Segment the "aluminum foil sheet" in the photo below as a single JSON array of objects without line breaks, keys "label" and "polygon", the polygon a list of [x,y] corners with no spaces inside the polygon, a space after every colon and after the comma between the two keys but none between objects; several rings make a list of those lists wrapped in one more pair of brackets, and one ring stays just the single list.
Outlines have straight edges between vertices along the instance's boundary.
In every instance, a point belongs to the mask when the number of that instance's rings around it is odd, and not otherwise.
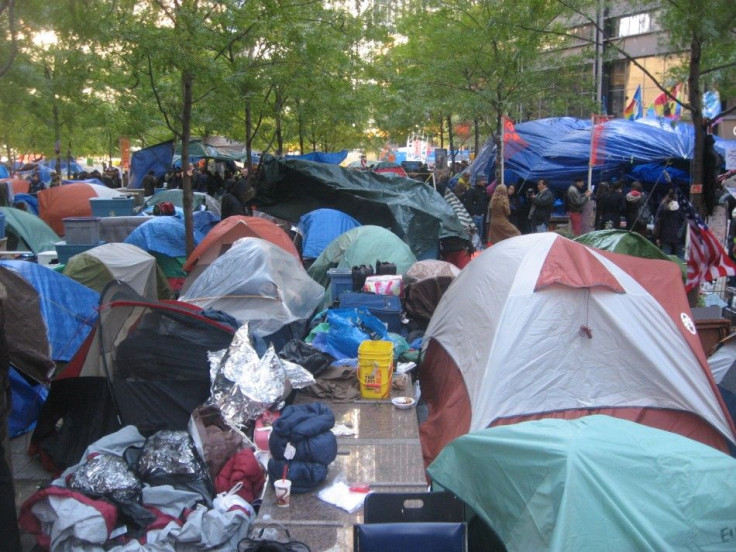
[{"label": "aluminum foil sheet", "polygon": [[87,460],[79,469],[69,476],[67,484],[70,489],[89,495],[106,497],[120,503],[133,502],[138,502],[143,484],[122,458],[111,454],[99,454]]},{"label": "aluminum foil sheet", "polygon": [[147,439],[138,461],[137,472],[144,481],[155,475],[165,474],[172,475],[189,475],[198,480],[206,480],[208,476],[202,463],[197,454],[190,436],[187,431],[179,431],[163,430],[155,433]]},{"label": "aluminum foil sheet", "polygon": [[210,354],[211,372],[213,383],[209,403],[217,405],[228,421],[235,427],[245,426],[248,421],[256,419],[266,410],[274,406],[278,407],[285,397],[291,392],[292,386],[298,388],[310,385],[315,381],[311,374],[299,365],[281,360],[276,353],[273,347],[269,348],[262,358],[259,358],[250,341],[248,324],[244,324],[238,330],[226,354],[222,356],[218,366],[214,366],[218,353]]}]

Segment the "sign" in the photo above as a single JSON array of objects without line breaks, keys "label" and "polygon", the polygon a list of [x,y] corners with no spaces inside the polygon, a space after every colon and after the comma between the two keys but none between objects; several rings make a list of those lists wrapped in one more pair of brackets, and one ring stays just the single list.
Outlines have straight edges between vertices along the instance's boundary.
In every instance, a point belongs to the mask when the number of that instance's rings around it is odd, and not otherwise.
[{"label": "sign", "polygon": [[702,194],[702,184],[694,184],[690,186],[690,194]]},{"label": "sign", "polygon": [[447,164],[447,150],[444,148],[435,148],[435,167],[438,169],[442,169],[446,168]]},{"label": "sign", "polygon": [[121,159],[121,166],[124,171],[128,171],[130,167],[130,143],[129,138],[121,137],[119,141],[120,145]]},{"label": "sign", "polygon": [[726,149],[725,156],[725,170],[736,170],[736,147],[731,147]]}]

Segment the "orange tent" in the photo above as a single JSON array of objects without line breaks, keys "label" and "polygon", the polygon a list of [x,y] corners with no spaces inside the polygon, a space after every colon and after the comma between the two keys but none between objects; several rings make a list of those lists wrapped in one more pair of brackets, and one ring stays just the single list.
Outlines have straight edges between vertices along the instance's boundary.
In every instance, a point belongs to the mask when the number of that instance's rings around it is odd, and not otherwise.
[{"label": "orange tent", "polygon": [[89,199],[98,197],[107,198],[124,195],[120,193],[103,186],[87,183],[74,183],[50,188],[40,191],[37,195],[39,206],[39,217],[43,220],[61,237],[65,234],[63,219],[69,217],[92,217],[92,211]]},{"label": "orange tent", "polygon": [[184,289],[217,258],[231,247],[236,240],[246,237],[257,237],[275,244],[294,256],[301,261],[300,255],[288,234],[276,224],[263,218],[237,215],[226,218],[213,227],[189,256],[182,268],[189,273]]},{"label": "orange tent", "polygon": [[28,193],[30,184],[29,180],[23,179],[18,179],[8,178],[6,179],[0,179],[0,182],[7,183],[12,190],[14,195],[20,194],[24,194]]}]

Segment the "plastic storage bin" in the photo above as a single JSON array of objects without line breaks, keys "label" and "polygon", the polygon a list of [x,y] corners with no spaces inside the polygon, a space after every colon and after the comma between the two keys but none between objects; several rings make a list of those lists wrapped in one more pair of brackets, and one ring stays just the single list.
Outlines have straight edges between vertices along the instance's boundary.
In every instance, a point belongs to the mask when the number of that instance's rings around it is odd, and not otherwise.
[{"label": "plastic storage bin", "polygon": [[98,217],[123,216],[132,216],[134,213],[134,202],[133,198],[124,197],[107,199],[101,198],[90,198],[89,200],[93,216]]},{"label": "plastic storage bin", "polygon": [[363,341],[358,348],[358,374],[361,396],[367,399],[387,399],[390,393],[393,368],[393,341]]},{"label": "plastic storage bin", "polygon": [[334,268],[327,271],[327,275],[330,279],[330,287],[332,300],[337,301],[341,293],[353,291],[352,268]]},{"label": "plastic storage bin", "polygon": [[65,234],[65,242],[69,245],[82,245],[97,244],[100,240],[100,217],[68,217],[63,219]]},{"label": "plastic storage bin", "polygon": [[55,245],[59,264],[66,264],[69,259],[73,256],[98,246],[106,243],[104,240],[94,244],[84,244],[78,245],[68,244],[64,241],[56,242]]}]

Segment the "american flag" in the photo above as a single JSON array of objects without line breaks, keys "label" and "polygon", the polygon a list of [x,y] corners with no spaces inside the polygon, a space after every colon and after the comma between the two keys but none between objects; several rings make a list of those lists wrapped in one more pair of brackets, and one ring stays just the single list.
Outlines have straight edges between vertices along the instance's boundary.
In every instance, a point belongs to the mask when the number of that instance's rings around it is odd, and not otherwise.
[{"label": "american flag", "polygon": [[717,278],[736,275],[736,264],[731,260],[721,244],[695,210],[692,204],[682,193],[678,193],[678,202],[686,217],[688,224],[690,239],[690,246],[687,264],[687,275],[685,287],[687,292],[698,286],[704,281],[711,282]]}]

